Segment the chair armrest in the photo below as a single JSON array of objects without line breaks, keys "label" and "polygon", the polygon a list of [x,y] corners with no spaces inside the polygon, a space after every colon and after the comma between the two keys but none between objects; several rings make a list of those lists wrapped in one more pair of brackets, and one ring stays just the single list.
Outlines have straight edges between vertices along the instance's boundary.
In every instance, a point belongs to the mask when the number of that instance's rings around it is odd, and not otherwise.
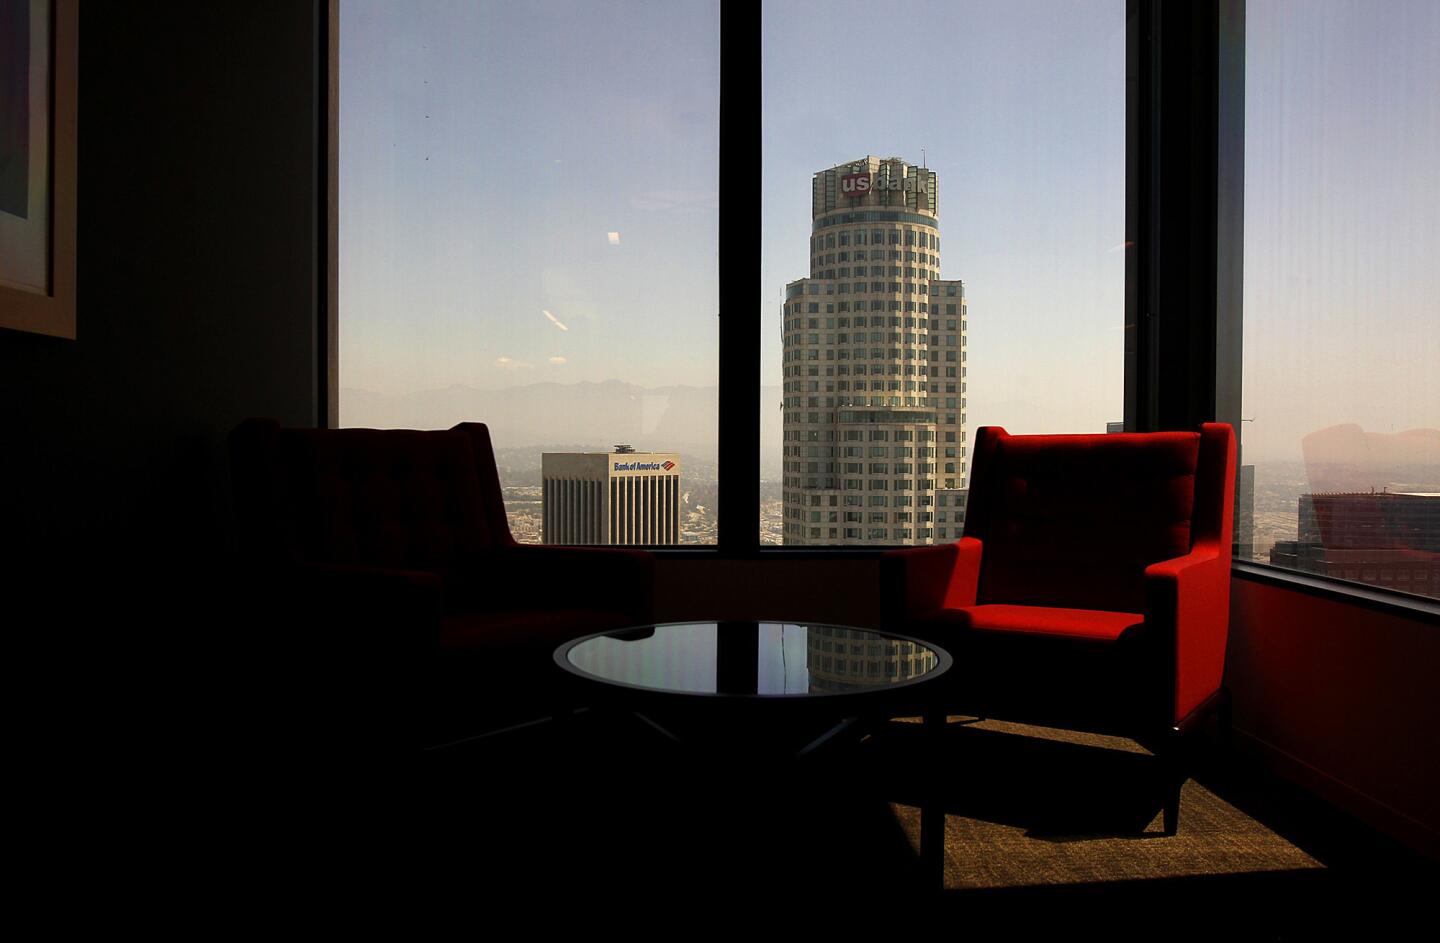
[{"label": "chair armrest", "polygon": [[447,589],[452,607],[487,609],[522,608],[526,609],[581,608],[620,610],[628,614],[637,625],[653,621],[654,578],[654,555],[646,551],[611,548],[534,545],[517,545],[473,558],[449,573]]},{"label": "chair armrest", "polygon": [[881,576],[883,620],[887,627],[899,628],[912,619],[944,609],[975,605],[983,546],[980,539],[965,537],[955,543],[888,551],[881,555]]},{"label": "chair armrest", "polygon": [[1188,555],[1154,563],[1146,568],[1146,624],[1166,635],[1173,633],[1175,678],[1172,722],[1177,724],[1220,687],[1223,677],[1225,650],[1228,631],[1230,580],[1229,556],[1214,542],[1202,542]]}]

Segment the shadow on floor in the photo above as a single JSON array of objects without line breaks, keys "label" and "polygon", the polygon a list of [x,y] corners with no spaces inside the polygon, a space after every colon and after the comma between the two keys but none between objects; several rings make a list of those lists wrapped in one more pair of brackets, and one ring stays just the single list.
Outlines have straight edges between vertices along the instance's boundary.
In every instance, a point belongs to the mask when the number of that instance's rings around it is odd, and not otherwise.
[{"label": "shadow on floor", "polygon": [[1160,836],[1152,757],[1127,744],[1105,745],[1059,733],[998,725],[951,723],[946,729],[940,798],[945,810],[944,891],[920,868],[918,838],[928,750],[920,724],[893,721],[851,746],[803,764],[717,764],[701,754],[687,754],[631,718],[590,715],[428,755],[414,822],[421,846],[408,873],[442,900],[537,901],[545,908],[614,908],[617,899],[661,909],[700,907],[717,916],[764,901],[823,905],[827,919],[868,900],[857,921],[884,913],[885,901],[924,902],[928,912],[1009,921],[1022,914],[1041,920],[1093,909],[1183,908],[1189,929],[1232,926],[1240,907],[1258,907],[1249,926],[1259,938],[1286,939],[1348,921],[1398,915],[1424,896],[1411,888],[1434,878],[1432,865],[1354,825],[1327,818],[1324,810],[1291,809],[1282,833],[1245,810],[1286,805],[1284,787],[1240,773],[1234,765],[1203,754],[1183,796],[1179,836]]}]

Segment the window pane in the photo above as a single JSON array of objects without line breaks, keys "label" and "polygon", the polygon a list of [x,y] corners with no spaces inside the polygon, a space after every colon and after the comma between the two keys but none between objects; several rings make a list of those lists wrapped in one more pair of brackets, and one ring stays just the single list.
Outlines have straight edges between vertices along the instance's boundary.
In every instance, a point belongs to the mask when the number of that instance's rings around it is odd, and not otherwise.
[{"label": "window pane", "polygon": [[1426,596],[1440,596],[1440,268],[1440,99],[1440,6],[1428,0],[1399,0],[1381,5],[1321,0],[1250,0],[1247,17],[1244,417],[1236,554],[1276,565]]},{"label": "window pane", "polygon": [[[940,1],[894,8],[827,2],[774,2],[764,6],[762,194],[762,542],[808,545],[923,544],[954,541],[962,531],[969,444],[978,425],[1003,425],[1012,433],[1102,432],[1123,414],[1125,95],[1125,3]],[[886,40],[922,36],[927,56]]]},{"label": "window pane", "polygon": [[444,428],[465,420],[490,426],[513,532],[522,541],[593,543],[713,543],[717,454],[718,2],[710,0],[446,3],[344,1],[340,11],[340,419],[344,426]]}]

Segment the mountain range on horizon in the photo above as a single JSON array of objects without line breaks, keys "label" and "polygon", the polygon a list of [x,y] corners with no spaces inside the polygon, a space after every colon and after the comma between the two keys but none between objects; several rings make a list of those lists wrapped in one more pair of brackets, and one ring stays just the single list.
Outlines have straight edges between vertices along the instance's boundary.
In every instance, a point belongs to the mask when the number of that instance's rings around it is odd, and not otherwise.
[{"label": "mountain range on horizon", "polygon": [[[351,388],[340,389],[340,425],[349,427],[443,429],[465,420],[486,423],[497,448],[542,446],[578,442],[633,445],[637,450],[685,452],[708,461],[717,461],[718,386],[671,386],[650,388],[619,380],[568,384],[544,382],[497,389],[481,389],[460,385],[407,393],[382,393]],[[779,477],[781,471],[781,394],[779,386],[761,387],[761,477]]]},{"label": "mountain range on horizon", "polygon": [[[462,385],[405,393],[383,393],[353,388],[340,389],[340,425],[351,427],[440,429],[467,420],[488,424],[497,448],[551,447],[582,442],[601,447],[624,443],[645,451],[676,451],[710,462],[717,461],[718,386],[679,386],[647,387],[619,380],[574,383],[542,382],[498,389],[481,389]],[[1351,463],[1363,456],[1373,461],[1436,467],[1436,430],[1415,430],[1390,437],[1364,433],[1356,427],[1341,426],[1319,431],[1306,439],[1306,453],[1312,464]],[[1079,419],[1055,408],[1015,399],[993,403],[985,410],[973,404],[966,430],[972,436],[977,425],[987,422],[1003,425],[1012,433],[1071,431],[1104,432],[1103,428],[1076,427]],[[761,477],[777,481],[782,475],[780,386],[761,386]]]}]

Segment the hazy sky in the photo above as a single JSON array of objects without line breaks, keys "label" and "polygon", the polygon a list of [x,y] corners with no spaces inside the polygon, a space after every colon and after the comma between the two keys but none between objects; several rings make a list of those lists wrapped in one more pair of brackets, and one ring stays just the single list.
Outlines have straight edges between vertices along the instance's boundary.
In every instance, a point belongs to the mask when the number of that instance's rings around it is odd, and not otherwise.
[{"label": "hazy sky", "polygon": [[483,388],[541,381],[622,379],[645,386],[716,383],[718,104],[718,6],[712,2],[347,2],[340,8],[340,349],[342,386],[394,392],[463,384]]},{"label": "hazy sky", "polygon": [[1244,418],[1246,459],[1300,458],[1299,437],[1335,423],[1356,423],[1373,433],[1440,427],[1440,3],[1429,0],[1346,2],[1248,0],[1247,34],[1246,200]]},{"label": "hazy sky", "polygon": [[[785,282],[808,274],[812,173],[867,154],[926,162],[937,174],[942,277],[964,279],[969,306],[967,425],[1003,424],[1013,432],[1104,431],[1106,421],[1123,418],[1123,369],[1125,2],[1106,2],[946,2],[880,7],[870,3],[792,2],[765,4],[763,53],[764,149],[761,196],[765,221],[761,287],[764,318],[762,357],[768,383],[781,382],[780,308]],[[876,56],[877,43],[894,54]]]},{"label": "hazy sky", "polygon": [[[645,386],[716,383],[718,5],[706,2],[343,2],[341,6],[341,385],[385,392],[618,378]],[[925,161],[938,172],[943,277],[964,279],[969,300],[968,427],[1000,422],[1015,432],[1098,431],[1123,412],[1124,0],[863,3],[790,1],[765,4],[762,160],[726,171],[736,212],[760,214],[764,246],[757,300],[764,320],[759,348],[765,384],[780,384],[779,322],[784,283],[808,274],[810,176],[817,170],[869,154]],[[1299,436],[1335,422],[1357,422],[1374,431],[1440,425],[1440,199],[1440,2],[1249,1],[1248,48],[1245,417],[1247,458],[1297,456]]]}]

